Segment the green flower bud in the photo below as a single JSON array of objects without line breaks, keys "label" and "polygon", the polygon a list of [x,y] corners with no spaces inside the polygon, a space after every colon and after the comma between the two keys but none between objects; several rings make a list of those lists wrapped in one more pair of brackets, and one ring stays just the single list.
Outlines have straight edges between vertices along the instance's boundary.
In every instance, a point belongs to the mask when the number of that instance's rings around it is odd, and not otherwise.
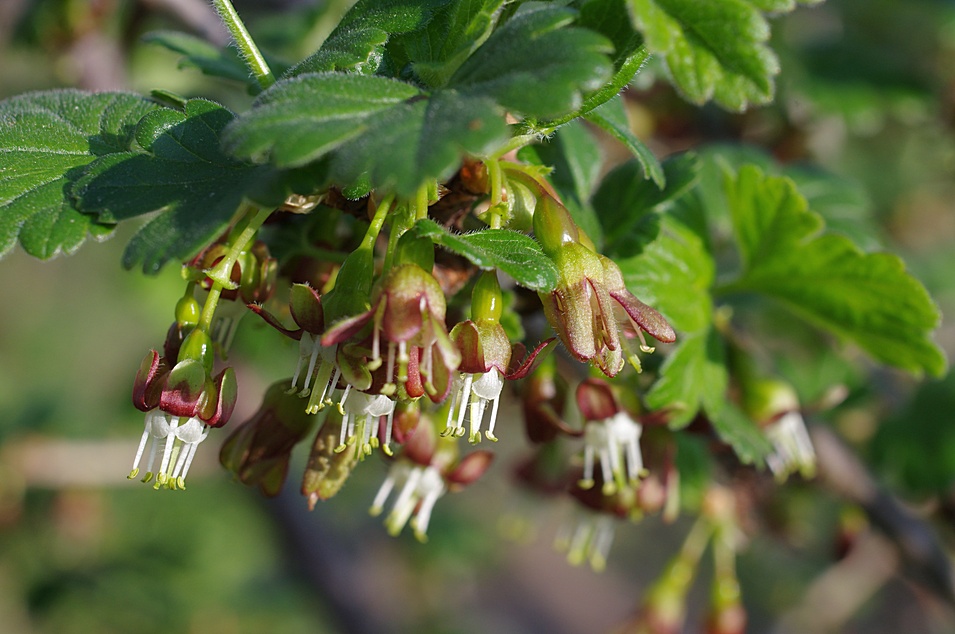
[{"label": "green flower bud", "polygon": [[563,245],[579,241],[579,230],[566,208],[555,199],[548,195],[543,195],[539,201],[534,212],[533,224],[534,232],[545,253],[551,256],[558,252]]},{"label": "green flower bud", "polygon": [[471,307],[472,319],[476,321],[488,320],[497,323],[502,315],[503,300],[499,283],[495,272],[489,271],[480,275],[472,291],[472,303]]}]

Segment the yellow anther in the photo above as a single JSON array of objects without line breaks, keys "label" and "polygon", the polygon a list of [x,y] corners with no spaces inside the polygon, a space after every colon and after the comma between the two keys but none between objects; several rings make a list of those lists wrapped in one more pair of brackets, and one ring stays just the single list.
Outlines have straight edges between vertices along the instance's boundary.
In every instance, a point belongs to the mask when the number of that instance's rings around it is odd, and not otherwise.
[{"label": "yellow anther", "polygon": [[139,472],[139,468],[134,468],[127,477],[127,479],[135,479]]}]

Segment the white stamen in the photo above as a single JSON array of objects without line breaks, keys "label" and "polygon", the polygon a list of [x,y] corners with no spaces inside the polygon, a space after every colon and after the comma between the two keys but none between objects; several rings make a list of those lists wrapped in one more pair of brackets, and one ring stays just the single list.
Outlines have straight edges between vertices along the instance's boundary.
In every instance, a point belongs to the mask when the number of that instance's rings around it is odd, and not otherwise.
[{"label": "white stamen", "polygon": [[584,489],[592,485],[595,458],[600,460],[604,494],[609,495],[615,492],[618,485],[622,486],[625,482],[635,483],[645,471],[639,444],[642,428],[640,424],[633,420],[624,412],[619,412],[612,417],[604,420],[588,422],[585,426],[584,474],[580,484]]},{"label": "white stamen", "polygon": [[316,363],[320,355],[322,348],[319,338],[316,337],[312,347],[309,364],[303,388],[303,394],[306,393],[309,388],[310,383],[312,379]]},{"label": "white stamen", "polygon": [[816,455],[802,416],[799,411],[792,411],[784,415],[766,427],[765,434],[774,446],[774,453],[767,457],[767,463],[777,480],[785,480],[788,475],[794,472],[799,471],[803,477],[809,478],[815,475]]}]

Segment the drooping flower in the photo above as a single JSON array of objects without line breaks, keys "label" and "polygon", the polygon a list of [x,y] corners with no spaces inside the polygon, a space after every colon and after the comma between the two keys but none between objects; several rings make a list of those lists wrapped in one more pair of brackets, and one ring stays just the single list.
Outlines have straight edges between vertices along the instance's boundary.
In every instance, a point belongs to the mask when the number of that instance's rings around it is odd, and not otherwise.
[{"label": "drooping flower", "polygon": [[816,455],[803,417],[800,411],[798,396],[795,391],[788,383],[776,379],[750,378],[742,384],[744,408],[757,423],[761,425],[774,450],[765,460],[778,481],[785,481],[791,473],[799,472],[804,478],[811,478],[815,475],[816,463]]},{"label": "drooping flower", "polygon": [[[544,251],[555,263],[559,276],[557,288],[551,293],[538,293],[548,321],[572,355],[580,361],[593,361],[608,376],[614,376],[623,368],[624,360],[621,339],[621,325],[624,335],[642,338],[645,331],[664,343],[675,341],[675,335],[671,327],[658,312],[636,299],[625,287],[618,267],[611,261],[595,252],[590,241],[575,224],[566,208],[544,192],[534,214],[534,231]],[[634,355],[628,355],[635,366],[640,366]],[[643,342],[644,352],[653,350]]]},{"label": "drooping flower", "polygon": [[459,460],[456,438],[437,436],[432,421],[423,419],[403,447],[402,453],[391,465],[388,475],[374,498],[370,511],[373,516],[381,515],[392,492],[398,491],[384,522],[390,535],[397,536],[410,521],[415,537],[422,542],[427,540],[427,531],[433,509],[437,500],[447,492],[467,486],[481,477],[492,461],[493,454],[486,451],[474,451]]},{"label": "drooping flower", "polygon": [[194,329],[182,343],[179,362],[172,365],[154,349],[146,355],[137,374],[133,390],[133,404],[146,414],[145,429],[128,479],[137,477],[147,441],[151,441],[150,456],[144,482],[151,480],[159,441],[165,441],[155,489],[167,484],[170,488],[182,488],[198,444],[205,439],[209,428],[222,426],[227,423],[235,407],[237,389],[234,371],[228,367],[214,377],[211,376],[211,346],[204,332]]},{"label": "drooping flower", "polygon": [[765,429],[766,436],[773,445],[775,451],[766,458],[767,463],[777,480],[784,481],[790,474],[798,472],[805,478],[814,478],[816,467],[816,455],[802,415],[798,410],[787,412],[768,424]]},{"label": "drooping flower", "polygon": [[584,459],[583,476],[578,486],[586,490],[594,486],[594,462],[599,460],[603,484],[602,491],[605,495],[611,495],[619,488],[636,484],[645,471],[639,445],[643,427],[621,408],[607,383],[599,379],[587,379],[578,386],[577,393],[578,405],[586,421],[584,428]]},{"label": "drooping flower", "polygon": [[588,513],[577,519],[574,525],[568,523],[561,526],[555,538],[554,545],[555,549],[566,554],[568,563],[577,567],[587,561],[595,572],[602,572],[605,568],[615,532],[614,519],[611,515],[592,513]]},{"label": "drooping flower", "polygon": [[500,286],[495,273],[486,271],[478,279],[472,292],[472,319],[459,323],[452,330],[450,335],[461,355],[461,363],[454,381],[444,435],[464,436],[464,416],[469,409],[469,442],[479,442],[484,415],[490,404],[491,410],[485,435],[489,441],[498,441],[494,433],[501,393],[506,379],[522,378],[530,372],[537,357],[549,342],[545,342],[518,363],[512,365],[512,361],[524,356],[522,345],[517,354],[500,322],[503,301]]},{"label": "drooping flower", "polygon": [[388,444],[391,438],[395,403],[391,398],[382,394],[371,394],[351,390],[348,385],[339,405],[344,414],[339,445],[334,451],[339,452],[344,451],[349,442],[357,442],[359,456],[363,458],[372,453],[372,449],[379,446],[378,430],[381,417],[387,416],[385,439],[386,454],[391,452]]},{"label": "drooping flower", "polygon": [[379,393],[391,396],[409,380],[409,367],[412,357],[411,348],[419,348],[416,365],[425,390],[433,401],[439,402],[445,398],[450,388],[451,374],[462,358],[448,335],[445,323],[446,302],[443,292],[434,277],[416,264],[406,263],[392,268],[377,284],[369,310],[336,322],[322,335],[321,344],[327,347],[343,343],[358,336],[371,323],[370,350],[366,367],[372,371],[385,367],[384,383]]},{"label": "drooping flower", "polygon": [[157,489],[168,482],[175,488],[185,489],[185,480],[199,444],[207,437],[209,427],[196,417],[186,419],[168,414],[158,409],[153,409],[146,413],[144,432],[128,479],[135,478],[140,471],[139,467],[148,440],[150,448],[146,471],[143,482],[148,482],[152,479],[154,467],[160,443],[163,447],[156,485]]}]

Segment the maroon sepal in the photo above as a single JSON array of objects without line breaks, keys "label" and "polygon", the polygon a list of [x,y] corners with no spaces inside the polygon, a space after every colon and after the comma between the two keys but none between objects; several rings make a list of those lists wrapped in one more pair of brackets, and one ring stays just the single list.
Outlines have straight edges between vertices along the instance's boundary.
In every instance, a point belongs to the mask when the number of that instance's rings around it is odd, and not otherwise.
[{"label": "maroon sepal", "polygon": [[552,337],[543,341],[528,355],[524,357],[525,346],[521,343],[515,344],[512,353],[511,362],[507,372],[505,378],[511,380],[521,379],[525,377],[535,368],[538,361],[545,357],[539,356],[553,348],[556,343],[556,338]]},{"label": "maroon sepal", "polygon": [[374,311],[365,311],[367,312],[340,320],[330,327],[324,334],[321,339],[321,345],[328,347],[341,342],[355,335],[371,320],[374,315]]},{"label": "maroon sepal", "polygon": [[217,397],[210,416],[206,418],[204,412],[200,412],[200,418],[208,425],[212,427],[222,427],[229,421],[236,405],[237,397],[237,383],[234,371],[231,367],[225,369],[214,378],[214,387],[211,392]]},{"label": "maroon sepal", "polygon": [[159,405],[165,377],[169,372],[169,366],[165,359],[155,350],[151,350],[143,360],[135,378],[132,397],[134,406],[144,412],[153,409]]},{"label": "maroon sepal", "polygon": [[291,330],[284,327],[277,317],[266,311],[262,305],[258,304],[247,304],[248,308],[263,319],[267,323],[272,327],[281,333],[295,340],[300,340],[305,329],[300,328],[296,330]]},{"label": "maroon sepal", "polygon": [[609,384],[601,379],[595,378],[588,378],[579,384],[576,391],[576,398],[578,407],[586,421],[598,421],[611,418],[621,410]]},{"label": "maroon sepal", "polygon": [[459,461],[452,471],[446,475],[446,480],[461,487],[466,486],[476,481],[486,472],[494,458],[494,453],[487,450],[478,450],[470,453]]},{"label": "maroon sepal", "polygon": [[402,455],[415,463],[426,467],[430,465],[434,457],[437,444],[437,438],[433,426],[429,420],[421,420],[417,426],[414,432],[404,443]]},{"label": "maroon sepal", "polygon": [[660,313],[625,290],[621,291],[610,290],[609,294],[617,302],[630,318],[643,330],[662,343],[673,343],[676,339],[676,335],[672,327]]},{"label": "maroon sepal", "polygon": [[451,332],[450,336],[457,348],[461,353],[461,362],[458,370],[463,373],[480,374],[487,372],[488,368],[486,364],[480,334],[476,325],[473,321],[468,320],[455,325]]}]

